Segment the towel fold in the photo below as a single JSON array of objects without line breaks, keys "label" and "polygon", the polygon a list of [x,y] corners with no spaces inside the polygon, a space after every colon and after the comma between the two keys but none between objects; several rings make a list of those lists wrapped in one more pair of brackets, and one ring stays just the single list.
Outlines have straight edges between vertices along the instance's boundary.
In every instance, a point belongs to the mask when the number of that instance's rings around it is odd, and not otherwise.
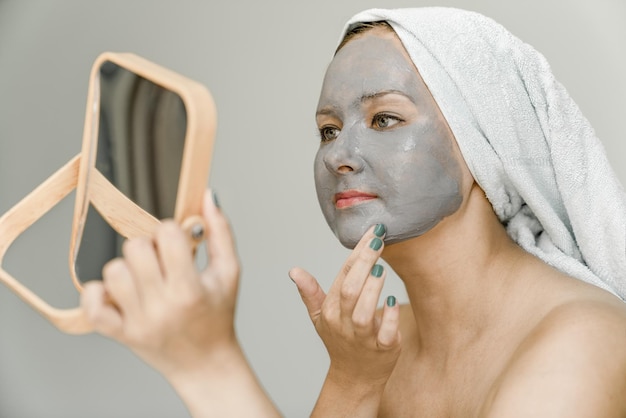
[{"label": "towel fold", "polygon": [[477,13],[458,9],[438,7],[394,10],[372,9],[359,13],[349,20],[343,33],[359,22],[387,21],[394,29],[433,95],[457,140],[462,153],[475,179],[483,190],[510,236],[523,248],[566,274],[605,289],[626,301],[626,194],[609,163],[602,145],[588,122],[562,85],[555,79],[545,58],[491,19]]}]

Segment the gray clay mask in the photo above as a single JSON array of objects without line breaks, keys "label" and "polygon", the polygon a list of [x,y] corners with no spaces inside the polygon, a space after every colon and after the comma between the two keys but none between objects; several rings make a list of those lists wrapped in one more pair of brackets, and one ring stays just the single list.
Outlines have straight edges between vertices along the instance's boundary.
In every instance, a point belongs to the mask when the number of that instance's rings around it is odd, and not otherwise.
[{"label": "gray clay mask", "polygon": [[353,249],[368,227],[381,222],[387,226],[386,243],[390,244],[422,235],[458,209],[462,200],[460,187],[462,174],[453,146],[454,139],[431,95],[412,63],[406,56],[399,41],[393,35],[369,32],[352,40],[339,51],[327,70],[318,106],[317,119],[321,140],[314,164],[316,189],[320,205],[328,224],[344,246]]}]

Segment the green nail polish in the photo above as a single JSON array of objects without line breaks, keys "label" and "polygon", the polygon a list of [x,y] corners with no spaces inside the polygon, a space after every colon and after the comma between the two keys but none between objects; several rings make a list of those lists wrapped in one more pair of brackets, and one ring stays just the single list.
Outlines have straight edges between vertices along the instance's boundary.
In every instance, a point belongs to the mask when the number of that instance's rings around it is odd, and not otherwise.
[{"label": "green nail polish", "polygon": [[217,208],[220,208],[220,205],[219,200],[215,191],[212,192],[212,197],[214,204]]},{"label": "green nail polish", "polygon": [[394,307],[396,304],[396,298],[393,296],[388,296],[386,302],[388,307]]},{"label": "green nail polish", "polygon": [[374,238],[370,243],[370,248],[371,248],[376,251],[380,249],[382,245],[382,241],[378,238]]},{"label": "green nail polish", "polygon": [[373,231],[376,236],[378,237],[382,237],[384,236],[386,232],[386,228],[385,225],[381,224],[377,224]]},{"label": "green nail polish", "polygon": [[374,265],[371,271],[371,273],[373,276],[378,278],[382,276],[383,270],[383,266],[377,264],[375,265]]}]

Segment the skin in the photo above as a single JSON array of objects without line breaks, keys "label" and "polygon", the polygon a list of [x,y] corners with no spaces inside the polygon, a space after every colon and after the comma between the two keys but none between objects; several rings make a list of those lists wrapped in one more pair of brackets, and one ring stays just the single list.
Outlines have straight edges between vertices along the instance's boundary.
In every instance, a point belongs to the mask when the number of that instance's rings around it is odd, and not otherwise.
[{"label": "skin", "polygon": [[[324,215],[330,227],[344,246],[354,248],[368,227],[378,222],[387,225],[386,243],[391,244],[421,235],[459,208],[462,198],[460,194],[461,171],[452,146],[454,140],[430,93],[402,52],[395,47],[389,39],[365,40],[361,38],[353,41],[339,51],[327,71],[320,97],[316,118],[322,142],[315,158],[314,171],[318,199]],[[352,191],[354,195],[337,195],[346,191]]]},{"label": "skin", "polygon": [[[592,417],[621,418],[626,417],[626,304],[602,290],[562,274],[518,247],[507,235],[481,189],[475,184],[453,140],[448,155],[457,164],[441,164],[456,182],[461,201],[457,209],[420,234],[381,247],[370,245],[387,236],[374,226],[366,228],[326,294],[315,278],[300,267],[289,271],[315,327],[330,355],[330,368],[311,417],[336,417],[583,418]],[[231,230],[223,213],[207,197],[204,213],[209,232],[207,246],[211,263],[204,272],[196,270],[184,232],[174,222],[164,222],[153,237],[130,240],[124,246],[124,256],[106,266],[102,283],[88,283],[81,297],[82,306],[98,331],[128,346],[170,381],[195,417],[226,416],[276,417],[281,415],[268,398],[241,351],[233,325],[239,267]],[[371,273],[380,256],[392,267],[404,283],[411,304],[376,309],[385,278]],[[374,50],[381,40],[409,61],[395,33],[373,28],[348,43],[345,48],[361,39],[366,52],[370,41]],[[337,220],[338,229],[357,230],[370,212],[348,211]],[[337,167],[350,167],[354,153],[338,154]],[[370,206],[380,205],[384,216],[397,207],[380,198]],[[354,56],[355,68],[369,65],[364,56]],[[354,140],[346,132],[363,132],[340,127],[346,143]],[[352,110],[337,102],[337,114],[345,115]],[[351,71],[350,67],[331,66],[328,71]],[[367,177],[368,184],[379,184],[379,178]],[[343,172],[343,176],[360,175],[358,170]],[[413,129],[406,129],[407,135],[417,141]],[[440,117],[430,119],[430,123],[442,125]],[[394,133],[387,131],[379,134],[399,139]],[[424,192],[420,187],[411,189],[417,194]],[[419,206],[413,216],[423,216]],[[326,80],[343,78],[339,73]]]}]

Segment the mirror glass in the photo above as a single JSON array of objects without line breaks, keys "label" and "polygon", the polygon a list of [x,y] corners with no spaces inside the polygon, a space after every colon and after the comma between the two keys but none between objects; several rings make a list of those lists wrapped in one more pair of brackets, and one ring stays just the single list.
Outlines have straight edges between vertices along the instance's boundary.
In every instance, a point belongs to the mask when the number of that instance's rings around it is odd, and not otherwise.
[{"label": "mirror glass", "polygon": [[[110,61],[105,61],[99,71],[100,90],[96,169],[130,199],[157,219],[172,218],[174,213],[187,126],[186,109],[179,95]],[[77,276],[81,282],[100,279],[103,266],[111,259],[120,255],[123,238],[102,218],[94,207],[90,205],[75,263]]]}]

